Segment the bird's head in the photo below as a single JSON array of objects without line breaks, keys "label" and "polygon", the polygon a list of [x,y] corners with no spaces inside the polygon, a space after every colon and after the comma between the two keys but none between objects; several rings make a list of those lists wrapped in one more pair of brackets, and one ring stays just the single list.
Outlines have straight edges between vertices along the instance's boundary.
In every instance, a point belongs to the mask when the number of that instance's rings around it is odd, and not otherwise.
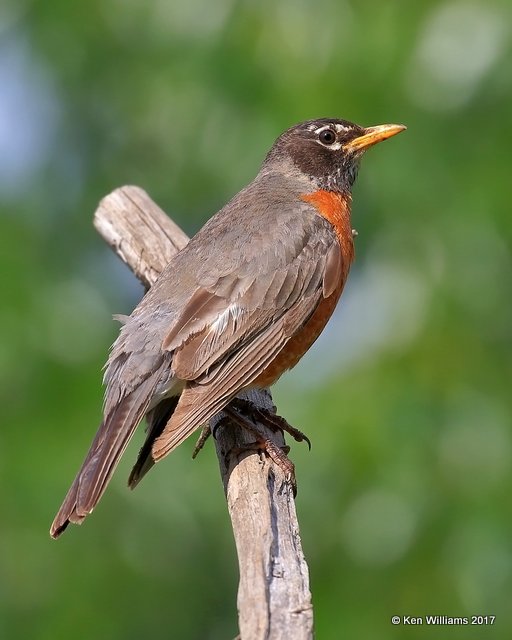
[{"label": "bird's head", "polygon": [[389,124],[363,128],[346,120],[323,118],[301,123],[287,130],[276,140],[265,161],[264,167],[268,167],[275,163],[286,166],[289,162],[320,188],[333,191],[349,192],[356,178],[361,157],[368,148],[406,129],[403,125]]}]

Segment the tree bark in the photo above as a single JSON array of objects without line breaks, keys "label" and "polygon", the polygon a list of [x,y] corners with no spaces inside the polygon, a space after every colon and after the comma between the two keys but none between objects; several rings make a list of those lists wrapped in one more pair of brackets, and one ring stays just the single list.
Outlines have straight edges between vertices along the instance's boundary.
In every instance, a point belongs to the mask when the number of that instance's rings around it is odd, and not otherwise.
[{"label": "tree bark", "polygon": [[[281,468],[268,457],[250,448],[255,438],[249,432],[231,423],[225,414],[220,413],[211,420],[210,427],[215,434],[215,443],[238,555],[240,574],[238,604],[240,639],[245,640],[310,640],[313,636],[313,613],[307,564],[302,550],[292,488]],[[164,267],[188,241],[186,234],[138,187],[126,186],[113,191],[101,201],[95,214],[94,223],[98,232],[147,288],[153,284]],[[253,390],[240,395],[258,407],[276,412],[269,390]],[[283,435],[270,430],[263,425],[255,423],[258,432],[281,448],[285,445]]]}]

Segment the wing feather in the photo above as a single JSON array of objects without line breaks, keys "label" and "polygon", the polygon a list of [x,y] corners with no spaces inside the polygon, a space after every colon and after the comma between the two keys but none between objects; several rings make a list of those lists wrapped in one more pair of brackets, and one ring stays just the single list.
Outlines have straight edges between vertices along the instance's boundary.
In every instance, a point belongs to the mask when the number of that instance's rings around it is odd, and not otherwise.
[{"label": "wing feather", "polygon": [[155,464],[151,454],[153,443],[161,434],[166,424],[172,415],[178,403],[179,396],[174,396],[161,401],[156,407],[146,414],[147,428],[147,437],[140,451],[136,462],[131,472],[128,481],[128,485],[133,490],[146,474]]},{"label": "wing feather", "polygon": [[[251,340],[271,323],[275,323],[302,299],[311,297],[320,289],[324,292],[326,287],[330,294],[332,283],[325,284],[325,273],[331,274],[333,269],[326,270],[329,261],[336,263],[331,256],[333,251],[319,251],[317,244],[311,243],[304,246],[302,250],[290,264],[272,273],[262,273],[242,295],[233,300],[224,302],[224,307],[220,313],[215,314],[218,308],[215,296],[211,294],[211,299],[215,309],[209,308],[206,316],[200,318],[194,315],[193,310],[185,311],[183,315],[194,320],[188,320],[179,331],[172,333],[170,342],[166,340],[165,347],[174,349],[172,369],[175,377],[184,380],[196,380],[217,362],[221,362],[242,344]],[[339,245],[335,242],[335,254],[340,252]]]},{"label": "wing feather", "polygon": [[276,322],[270,325],[250,341],[243,344],[227,359],[219,363],[211,370],[198,379],[184,390],[175,411],[160,437],[153,444],[153,458],[157,461],[163,458],[174,449],[196,429],[216,414],[243,388],[249,386],[272,361],[290,338],[305,324],[316,308],[322,296],[321,288],[316,293],[299,302]]},{"label": "wing feather", "polygon": [[80,524],[94,508],[101,497],[130,439],[149,406],[156,385],[158,381],[158,376],[150,376],[136,390],[120,400],[113,410],[107,414],[96,435],[89,451],[52,524],[50,532],[55,539],[62,533],[70,522]]}]

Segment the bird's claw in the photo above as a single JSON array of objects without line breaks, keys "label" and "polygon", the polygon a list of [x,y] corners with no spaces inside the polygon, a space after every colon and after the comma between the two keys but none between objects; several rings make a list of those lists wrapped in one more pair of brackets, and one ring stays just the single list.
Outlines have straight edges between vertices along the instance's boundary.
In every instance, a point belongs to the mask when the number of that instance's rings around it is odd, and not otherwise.
[{"label": "bird's claw", "polygon": [[242,413],[251,415],[254,419],[275,432],[280,430],[289,434],[298,442],[306,442],[310,451],[311,449],[311,441],[303,432],[289,424],[285,419],[269,410],[255,406],[252,402],[240,398],[236,398],[229,403],[237,410]]}]

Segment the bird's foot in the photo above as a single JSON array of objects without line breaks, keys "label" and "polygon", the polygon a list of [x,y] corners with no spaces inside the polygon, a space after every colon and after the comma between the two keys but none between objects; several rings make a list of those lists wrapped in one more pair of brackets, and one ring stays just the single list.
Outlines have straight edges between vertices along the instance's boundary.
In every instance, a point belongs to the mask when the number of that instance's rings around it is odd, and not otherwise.
[{"label": "bird's foot", "polygon": [[237,454],[250,450],[255,450],[265,453],[282,471],[286,481],[292,488],[293,496],[296,497],[297,493],[297,483],[295,473],[295,466],[288,456],[290,449],[288,446],[280,447],[271,440],[257,435],[257,431],[252,432],[258,437],[253,443],[248,443],[233,452]]},{"label": "bird's foot", "polygon": [[[297,485],[295,475],[295,466],[287,455],[291,449],[287,446],[280,447],[270,439],[265,437],[254,423],[259,423],[275,433],[279,431],[288,433],[298,442],[306,442],[310,450],[311,444],[309,438],[299,430],[289,424],[285,419],[269,410],[258,407],[248,400],[235,397],[223,411],[227,416],[219,422],[217,426],[224,422],[227,418],[251,433],[255,438],[255,442],[244,444],[235,454],[250,450],[264,451],[283,472],[287,481],[292,487],[295,497],[297,490]],[[210,435],[216,436],[206,424],[202,429],[193,451],[192,457],[195,458],[204,446]]]},{"label": "bird's foot", "polygon": [[[265,452],[269,457],[283,472],[286,480],[291,486],[293,491],[293,495],[296,496],[297,488],[294,465],[287,455],[290,449],[288,446],[280,447],[270,439],[265,437],[253,422],[252,418],[275,431],[276,427],[270,427],[265,420],[260,417],[259,413],[253,413],[252,409],[259,411],[253,404],[249,402],[240,409],[241,405],[233,406],[233,400],[223,411],[234,423],[240,426],[256,437],[254,442],[245,444],[240,448],[239,453],[249,450],[256,450]],[[251,418],[247,415],[247,404],[251,413]],[[264,410],[262,413],[268,413]],[[243,403],[247,401],[239,401]]]},{"label": "bird's foot", "polygon": [[244,414],[249,415],[262,424],[275,432],[279,431],[286,432],[298,442],[306,442],[310,451],[311,443],[309,438],[302,432],[288,423],[284,418],[268,410],[255,406],[252,402],[240,398],[236,398],[231,401],[230,405]]}]

